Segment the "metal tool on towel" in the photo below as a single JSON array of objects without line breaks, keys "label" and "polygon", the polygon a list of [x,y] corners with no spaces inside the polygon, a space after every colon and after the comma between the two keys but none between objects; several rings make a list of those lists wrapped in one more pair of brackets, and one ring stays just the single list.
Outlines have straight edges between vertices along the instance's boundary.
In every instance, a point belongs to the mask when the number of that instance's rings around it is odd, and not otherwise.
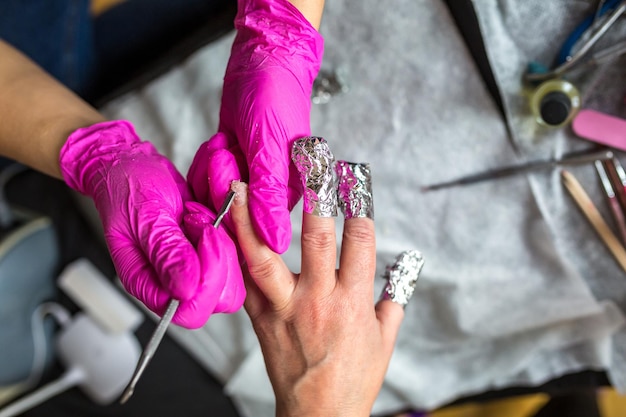
[{"label": "metal tool on towel", "polygon": [[[164,314],[160,320],[156,328],[143,351],[136,367],[134,373],[121,398],[120,403],[124,405],[133,394],[135,386],[155,353],[164,335],[176,312],[179,305],[179,300],[171,299]],[[227,194],[225,201],[217,214],[217,217],[213,223],[213,227],[217,228],[220,224],[225,215],[229,210],[235,198],[235,192],[231,191]]]},{"label": "metal tool on towel", "polygon": [[616,227],[622,244],[626,244],[626,222],[620,199],[619,193],[624,194],[623,188],[620,184],[616,186],[612,180],[612,174],[618,175],[613,164],[612,166],[612,161],[596,161],[594,165],[595,165],[600,181],[603,190]]},{"label": "metal tool on towel", "polygon": [[[572,69],[580,63],[584,62],[584,58],[591,56],[592,60],[604,59],[624,53],[624,44],[622,43],[607,48],[595,54],[589,54],[594,46],[608,31],[613,25],[626,11],[626,1],[622,0],[609,0],[604,2],[597,9],[594,14],[590,16],[576,28],[562,46],[559,56],[559,64],[553,69],[546,71],[530,71],[524,74],[524,80],[532,82],[539,82],[559,77]],[[574,48],[580,41],[579,47],[573,52]],[[604,19],[601,15],[607,15]]]},{"label": "metal tool on towel", "polygon": [[600,152],[570,154],[558,159],[553,159],[534,161],[521,164],[503,167],[490,170],[443,182],[421,187],[422,192],[429,191],[460,185],[465,185],[510,176],[515,174],[533,171],[563,165],[573,165],[589,163],[593,163],[597,160],[607,160],[613,158],[613,152],[609,150],[598,151]]}]

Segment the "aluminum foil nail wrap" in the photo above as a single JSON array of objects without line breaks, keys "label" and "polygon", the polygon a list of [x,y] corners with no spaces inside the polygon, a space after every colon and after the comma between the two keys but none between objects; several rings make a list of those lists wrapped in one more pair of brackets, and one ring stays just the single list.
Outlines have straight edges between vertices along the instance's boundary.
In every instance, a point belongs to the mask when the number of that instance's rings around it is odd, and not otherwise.
[{"label": "aluminum foil nail wrap", "polygon": [[383,291],[382,298],[390,300],[404,306],[408,303],[413,293],[421,270],[424,264],[424,260],[422,254],[416,250],[409,250],[399,254],[393,264],[387,266],[384,278],[388,281]]},{"label": "aluminum foil nail wrap", "polygon": [[366,163],[354,163],[340,160],[335,164],[335,169],[337,180],[337,188],[338,204],[344,215],[345,219],[358,218],[366,217],[372,219],[374,218],[373,196],[372,191],[370,166]]},{"label": "aluminum foil nail wrap", "polygon": [[332,167],[334,161],[334,157],[325,139],[318,137],[304,137],[295,142],[292,149],[292,159],[301,176],[304,188],[304,193],[303,200],[305,212],[322,217],[332,217],[337,215],[337,200],[336,191]]}]

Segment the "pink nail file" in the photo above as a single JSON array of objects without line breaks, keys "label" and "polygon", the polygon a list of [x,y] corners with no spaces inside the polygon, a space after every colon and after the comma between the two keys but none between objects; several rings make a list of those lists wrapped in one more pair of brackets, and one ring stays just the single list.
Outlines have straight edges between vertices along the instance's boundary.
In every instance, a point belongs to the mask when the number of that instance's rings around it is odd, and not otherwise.
[{"label": "pink nail file", "polygon": [[586,139],[618,149],[626,150],[626,120],[590,109],[584,109],[579,111],[573,120],[572,125],[573,131],[579,136]]}]

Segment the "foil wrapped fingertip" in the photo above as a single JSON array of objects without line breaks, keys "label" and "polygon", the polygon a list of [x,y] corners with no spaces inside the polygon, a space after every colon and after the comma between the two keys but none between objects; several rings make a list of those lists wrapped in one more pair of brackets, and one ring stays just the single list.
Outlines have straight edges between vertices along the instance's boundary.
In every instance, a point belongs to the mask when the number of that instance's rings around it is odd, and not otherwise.
[{"label": "foil wrapped fingertip", "polygon": [[337,182],[337,194],[338,206],[344,214],[345,219],[360,218],[367,218],[374,219],[374,208],[370,165],[367,163],[356,163],[340,160],[335,165],[335,170]]},{"label": "foil wrapped fingertip", "polygon": [[405,307],[411,299],[421,271],[424,264],[424,259],[422,253],[416,250],[407,250],[399,254],[393,263],[387,266],[384,277],[387,281],[380,299],[390,300],[397,303]]},{"label": "foil wrapped fingertip", "polygon": [[291,157],[294,164],[300,174],[304,191],[303,198],[304,212],[321,217],[333,217],[337,215],[337,196],[332,166],[334,162],[334,157],[326,140],[322,137],[310,136],[296,140],[293,145]]}]

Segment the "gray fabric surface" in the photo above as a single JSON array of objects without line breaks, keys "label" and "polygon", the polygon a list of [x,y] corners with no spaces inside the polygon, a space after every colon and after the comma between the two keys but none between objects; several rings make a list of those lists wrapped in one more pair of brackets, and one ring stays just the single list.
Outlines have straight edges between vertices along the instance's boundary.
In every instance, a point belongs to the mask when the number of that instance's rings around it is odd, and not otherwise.
[{"label": "gray fabric surface", "polygon": [[[523,63],[532,60],[551,61],[554,49],[551,45],[560,45],[568,34],[586,14],[594,10],[595,2],[549,2],[539,7],[531,2],[501,1],[497,3],[475,1],[491,64],[505,101],[509,124],[520,153],[528,158],[551,154],[557,156],[568,151],[583,149],[590,145],[587,141],[576,138],[569,128],[557,130],[539,130],[531,123],[526,104],[520,97],[519,84]],[[626,303],[626,277],[569,198],[561,186],[557,170],[550,176],[532,176],[532,181],[536,198],[561,258],[572,266],[589,287],[596,299],[614,302],[624,310]],[[624,70],[625,58],[621,58],[600,67],[575,71],[568,76],[581,90],[583,106],[623,117],[625,113],[626,74]],[[622,370],[626,356],[625,333],[623,329],[614,335],[610,350],[610,380],[622,391],[626,389],[626,374]],[[594,169],[590,166],[571,169],[604,214],[604,218],[611,222]],[[598,44],[599,49],[626,38],[626,24],[622,18]],[[526,36],[530,33],[542,33],[541,37]],[[550,20],[552,16],[560,16],[559,21]],[[623,161],[623,152],[617,155]]]},{"label": "gray fabric surface", "polygon": [[[529,59],[551,60],[565,34],[593,6],[586,2],[475,1],[488,55],[502,91],[512,137],[483,84],[444,3],[435,1],[396,0],[392,6],[373,0],[328,2],[321,30],[326,42],[323,69],[343,71],[350,90],[312,109],[312,132],[327,139],[337,159],[371,163],[375,202],[379,273],[400,251],[415,248],[423,252],[426,262],[414,299],[409,303],[389,372],[373,412],[382,413],[408,407],[431,409],[465,395],[517,384],[535,385],[562,374],[587,368],[606,369],[618,389],[626,389],[623,327],[626,285],[625,276],[567,195],[555,170],[422,194],[422,185],[528,159],[558,156],[568,150],[589,148],[589,143],[573,137],[569,129],[539,130],[530,117],[520,84],[521,75]],[[153,141],[185,173],[199,144],[216,132],[221,81],[232,40],[231,36],[208,46],[153,84],[110,103],[104,110],[110,117],[131,119],[144,139]],[[256,340],[243,310],[231,316],[212,316],[200,339],[176,328],[172,335],[191,348],[200,363],[222,380],[244,416],[273,416],[273,397]],[[612,77],[606,86],[619,103],[624,92],[623,62],[619,71],[602,69],[586,102],[599,106],[608,102],[600,78],[611,71]],[[601,207],[603,200],[591,165],[571,169]],[[294,270],[299,270],[300,205],[293,211],[293,245],[284,257]],[[382,279],[376,279],[377,292],[382,288]]]}]

